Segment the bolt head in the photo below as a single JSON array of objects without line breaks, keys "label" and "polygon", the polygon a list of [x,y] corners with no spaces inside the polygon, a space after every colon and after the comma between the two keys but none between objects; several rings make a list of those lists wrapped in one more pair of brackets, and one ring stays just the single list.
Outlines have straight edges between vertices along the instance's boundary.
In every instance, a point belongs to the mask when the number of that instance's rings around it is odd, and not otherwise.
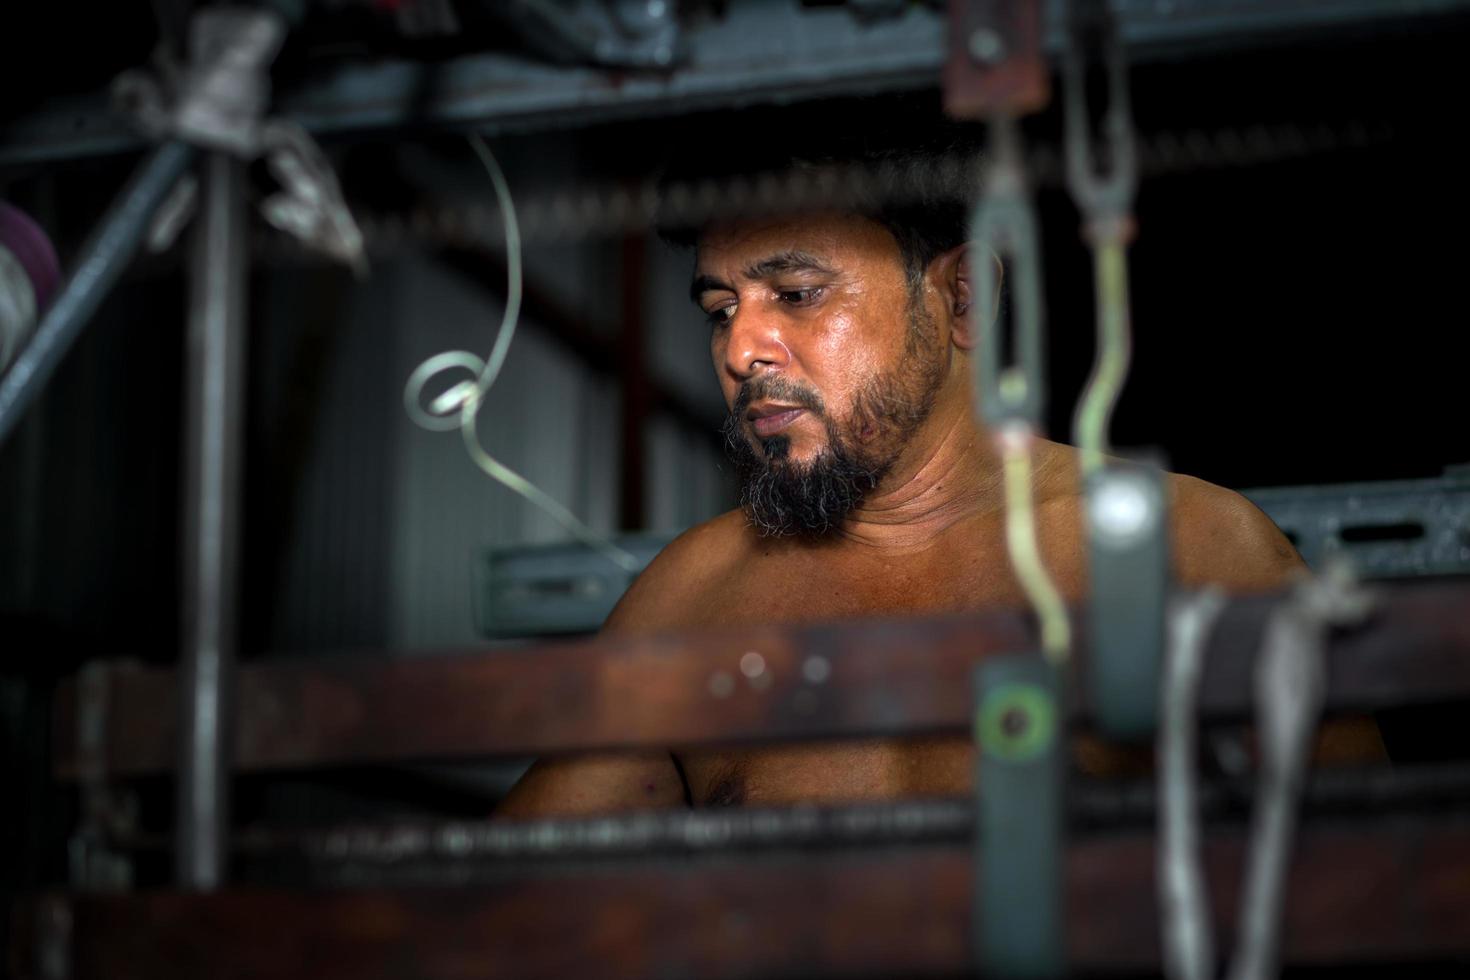
[{"label": "bolt head", "polygon": [[975,29],[970,35],[967,49],[972,59],[981,65],[992,66],[1005,59],[1007,53],[1005,41],[998,32],[991,28],[984,27]]}]

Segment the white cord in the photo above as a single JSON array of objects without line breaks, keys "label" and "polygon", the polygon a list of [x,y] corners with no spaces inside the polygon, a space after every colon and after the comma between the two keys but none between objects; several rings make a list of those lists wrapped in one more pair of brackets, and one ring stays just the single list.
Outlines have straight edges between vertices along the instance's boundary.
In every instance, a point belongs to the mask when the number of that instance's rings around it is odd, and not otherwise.
[{"label": "white cord", "polygon": [[[404,388],[404,406],[411,420],[426,430],[446,432],[460,429],[470,458],[482,471],[548,514],[569,532],[625,570],[636,574],[642,564],[633,556],[593,530],[552,497],[490,455],[479,443],[475,420],[485,396],[504,364],[518,321],[522,297],[522,262],[520,234],[512,198],[504,174],[482,138],[472,134],[469,139],[492,181],[504,219],[508,285],[506,304],[497,335],[487,361],[468,351],[447,351],[428,358],[413,371]],[[420,400],[428,381],[442,372],[456,369],[467,371],[475,378],[455,384],[431,401],[426,410]]]}]

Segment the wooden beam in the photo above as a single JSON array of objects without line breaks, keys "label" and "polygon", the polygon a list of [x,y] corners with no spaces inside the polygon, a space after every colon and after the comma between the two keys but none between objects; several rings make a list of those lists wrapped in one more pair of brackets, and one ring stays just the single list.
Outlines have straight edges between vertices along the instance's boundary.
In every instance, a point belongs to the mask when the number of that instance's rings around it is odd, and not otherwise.
[{"label": "wooden beam", "polygon": [[[780,858],[608,866],[504,877],[478,885],[390,890],[237,890],[209,895],[150,893],[110,896],[54,896],[17,903],[13,965],[17,977],[39,976],[38,959],[69,963],[73,980],[282,977],[382,980],[478,977],[557,978],[960,975],[968,973],[972,856],[964,847],[796,854]],[[1396,823],[1304,827],[1292,860],[1282,935],[1286,962],[1299,965],[1442,963],[1470,955],[1470,820],[1405,818]],[[1159,968],[1159,926],[1152,838],[1139,833],[1079,840],[1070,845],[1067,864],[1067,946],[1077,973],[1129,973]],[[1219,947],[1231,948],[1246,840],[1238,829],[1207,835],[1204,854]]]},{"label": "wooden beam", "polygon": [[[999,610],[940,618],[792,626],[759,625],[719,631],[642,637],[620,636],[456,655],[279,660],[241,665],[238,673],[237,772],[439,759],[533,755],[591,747],[682,746],[723,742],[966,731],[970,720],[970,673],[976,661],[995,653],[1036,649],[1030,617],[1018,611]],[[1470,697],[1470,583],[1453,582],[1380,586],[1381,603],[1367,626],[1333,636],[1330,646],[1329,707],[1339,711],[1360,711]],[[121,666],[111,669],[106,686],[101,766],[110,774],[126,776],[171,770],[175,733],[171,671]],[[1203,715],[1214,720],[1241,719],[1251,714],[1254,654],[1275,598],[1259,597],[1233,602],[1211,637],[1201,700]],[[74,778],[79,765],[78,686],[72,678],[58,692],[54,756],[59,775]],[[753,650],[763,659],[763,673],[751,681],[740,670],[742,657]],[[1086,644],[1077,650],[1078,671],[1086,673]],[[1074,713],[1085,721],[1088,706],[1080,695]]]}]

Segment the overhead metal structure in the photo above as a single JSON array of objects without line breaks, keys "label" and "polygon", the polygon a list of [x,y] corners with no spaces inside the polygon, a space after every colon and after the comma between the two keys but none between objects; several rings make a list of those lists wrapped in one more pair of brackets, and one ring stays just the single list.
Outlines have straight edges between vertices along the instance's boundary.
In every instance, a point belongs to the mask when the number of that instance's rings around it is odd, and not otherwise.
[{"label": "overhead metal structure", "polygon": [[[682,58],[665,69],[630,72],[591,65],[557,64],[520,52],[472,54],[432,63],[390,57],[337,65],[281,87],[276,103],[279,113],[321,137],[411,127],[470,128],[485,134],[541,128],[574,126],[677,113],[934,87],[947,59],[945,12],[923,3],[806,5],[793,0],[744,0],[726,5],[720,17],[704,17],[679,28]],[[1126,0],[1115,5],[1120,39],[1133,63],[1323,37],[1323,32],[1364,33],[1418,23],[1431,30],[1437,17],[1470,11],[1470,0],[1171,0]],[[107,92],[49,101],[28,114],[0,123],[0,165],[140,150],[146,143],[113,109]],[[1047,0],[1044,51],[1054,58],[1064,49],[1063,0]],[[865,16],[864,6],[880,8]]]}]

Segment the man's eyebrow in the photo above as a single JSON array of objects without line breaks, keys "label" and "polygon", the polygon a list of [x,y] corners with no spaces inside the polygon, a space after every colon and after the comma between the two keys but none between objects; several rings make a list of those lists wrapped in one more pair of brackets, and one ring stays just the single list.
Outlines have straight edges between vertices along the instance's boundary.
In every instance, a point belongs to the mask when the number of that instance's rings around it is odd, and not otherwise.
[{"label": "man's eyebrow", "polygon": [[733,291],[731,286],[709,275],[697,275],[690,285],[690,300],[698,305],[701,297],[705,292],[718,290]]},{"label": "man's eyebrow", "polygon": [[743,275],[750,279],[765,279],[777,274],[798,271],[805,271],[835,274],[829,265],[819,258],[809,253],[798,250],[790,250],[755,261],[743,270]]},{"label": "man's eyebrow", "polygon": [[[827,263],[810,253],[798,250],[790,250],[762,258],[748,265],[742,272],[744,278],[755,280],[766,279],[778,274],[798,271],[815,272],[833,275],[834,271]],[[697,275],[691,283],[690,298],[697,304],[704,292],[717,290],[733,291],[733,287],[726,283],[709,275]]]}]

